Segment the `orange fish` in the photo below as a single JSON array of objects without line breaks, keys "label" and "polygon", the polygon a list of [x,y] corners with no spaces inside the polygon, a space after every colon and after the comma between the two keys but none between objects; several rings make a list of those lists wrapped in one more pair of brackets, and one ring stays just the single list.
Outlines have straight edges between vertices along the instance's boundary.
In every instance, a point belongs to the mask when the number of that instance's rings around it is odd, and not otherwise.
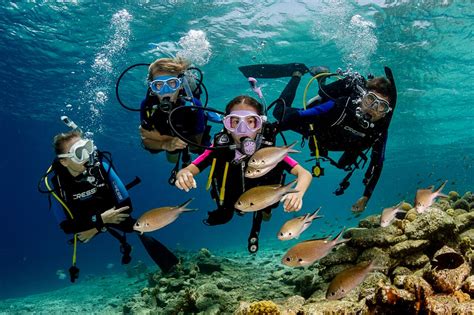
[{"label": "orange fish", "polygon": [[426,209],[432,205],[434,201],[437,197],[441,197],[448,198],[448,196],[444,194],[441,193],[441,191],[445,186],[448,181],[446,180],[445,182],[440,185],[440,187],[433,192],[433,190],[434,186],[431,186],[425,189],[418,189],[416,193],[415,202],[415,207],[417,212],[419,213],[423,213]]},{"label": "orange fish", "polygon": [[282,226],[277,236],[281,240],[289,240],[294,238],[298,239],[301,234],[310,226],[313,220],[317,218],[321,218],[323,216],[317,216],[321,208],[320,206],[313,214],[307,213],[306,215],[297,217],[289,220]]},{"label": "orange fish", "polygon": [[326,256],[333,248],[339,244],[349,241],[349,239],[340,239],[344,231],[344,227],[339,234],[333,240],[329,240],[329,237],[324,239],[317,239],[304,241],[297,244],[291,248],[287,252],[282,259],[282,263],[287,266],[292,267],[301,267],[308,266],[312,264],[316,261]]},{"label": "orange fish", "polygon": [[298,141],[294,141],[293,143],[287,146],[277,147],[266,147],[259,150],[254,153],[251,157],[248,162],[248,166],[252,167],[257,169],[266,168],[270,166],[275,166],[286,157],[288,153],[299,153],[299,151],[292,149]]},{"label": "orange fish", "polygon": [[395,218],[398,213],[405,213],[407,212],[401,209],[400,209],[404,202],[405,201],[401,201],[398,205],[384,209],[381,216],[380,223],[381,227],[386,227],[390,225],[390,224]]},{"label": "orange fish", "polygon": [[296,181],[294,180],[284,186],[278,185],[268,185],[255,187],[250,189],[242,194],[237,201],[234,206],[238,210],[245,212],[251,212],[261,210],[276,203],[280,201],[283,196],[289,193],[298,192],[291,188]]},{"label": "orange fish", "polygon": [[180,206],[171,206],[152,209],[144,213],[136,222],[133,229],[141,233],[154,231],[162,228],[170,224],[176,220],[181,213],[186,212],[195,211],[198,209],[189,209],[185,207],[195,198],[191,198]]},{"label": "orange fish", "polygon": [[349,268],[337,274],[330,284],[327,290],[326,295],[327,300],[337,300],[342,298],[349,292],[363,282],[368,274],[376,268],[373,261],[369,261],[367,262],[363,262],[355,266]]}]

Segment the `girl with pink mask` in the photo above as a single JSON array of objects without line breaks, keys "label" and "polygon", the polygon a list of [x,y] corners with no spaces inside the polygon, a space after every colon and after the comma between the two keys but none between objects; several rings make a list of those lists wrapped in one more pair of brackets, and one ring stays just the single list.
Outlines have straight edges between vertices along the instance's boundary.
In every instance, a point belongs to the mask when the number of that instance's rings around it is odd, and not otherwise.
[{"label": "girl with pink mask", "polygon": [[[251,188],[264,185],[283,184],[285,177],[284,171],[288,172],[297,177],[297,183],[294,189],[296,191],[285,196],[283,205],[285,212],[300,211],[302,204],[302,199],[312,179],[311,174],[290,157],[286,157],[264,176],[257,178],[246,178],[244,174],[248,160],[253,153],[260,148],[275,145],[276,128],[270,124],[266,124],[266,118],[263,114],[263,107],[258,101],[249,96],[242,95],[235,98],[226,105],[226,115],[223,121],[225,129],[215,137],[213,145],[222,149],[207,150],[197,158],[188,166],[180,170],[177,175],[175,184],[178,188],[187,192],[191,189],[197,187],[194,177],[206,168],[211,165],[207,188],[211,188],[211,197],[217,202],[217,209],[208,213],[208,218],[202,221],[208,225],[215,225],[224,224],[230,221],[234,213],[243,214],[234,208],[234,204],[243,193]],[[258,237],[262,220],[269,220],[272,209],[277,207],[278,203],[267,208],[253,213],[253,222],[248,242],[248,248],[251,253],[258,251]]]}]

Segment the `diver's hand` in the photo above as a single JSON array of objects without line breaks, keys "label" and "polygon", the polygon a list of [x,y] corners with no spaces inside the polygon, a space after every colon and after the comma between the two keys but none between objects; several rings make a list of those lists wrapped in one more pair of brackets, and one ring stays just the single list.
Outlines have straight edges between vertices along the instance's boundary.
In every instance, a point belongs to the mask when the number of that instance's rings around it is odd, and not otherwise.
[{"label": "diver's hand", "polygon": [[170,139],[166,141],[166,142],[163,146],[165,150],[171,152],[176,150],[183,149],[187,146],[187,143],[183,141],[177,137],[174,137]]},{"label": "diver's hand", "polygon": [[303,202],[302,200],[303,194],[299,192],[294,192],[296,193],[290,193],[285,195],[280,201],[284,201],[284,211],[289,212],[293,212],[301,210]]},{"label": "diver's hand", "polygon": [[143,140],[147,139],[151,139],[152,137],[152,133],[153,131],[148,130],[144,129],[140,124],[139,128],[141,139]]},{"label": "diver's hand", "polygon": [[193,188],[197,188],[197,185],[193,175],[190,171],[186,169],[182,169],[177,173],[176,177],[175,186],[181,190],[186,190],[184,191],[189,192],[189,190]]},{"label": "diver's hand", "polygon": [[77,233],[77,236],[80,241],[84,243],[86,243],[92,239],[99,231],[95,228],[93,228],[91,229]]},{"label": "diver's hand", "polygon": [[363,196],[356,201],[352,207],[352,211],[355,212],[361,212],[365,210],[367,202],[368,202],[368,197],[364,196]]},{"label": "diver's hand", "polygon": [[128,217],[129,217],[129,214],[121,212],[128,210],[130,206],[126,206],[117,209],[114,207],[108,210],[107,210],[101,214],[102,220],[104,224],[118,224],[123,221]]}]

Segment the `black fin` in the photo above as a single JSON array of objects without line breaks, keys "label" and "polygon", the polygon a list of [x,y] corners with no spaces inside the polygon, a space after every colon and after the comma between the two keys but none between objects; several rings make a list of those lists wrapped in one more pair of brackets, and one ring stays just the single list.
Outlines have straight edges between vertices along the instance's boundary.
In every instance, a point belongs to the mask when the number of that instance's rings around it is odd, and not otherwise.
[{"label": "black fin", "polygon": [[272,78],[291,77],[295,71],[299,71],[303,74],[307,73],[309,70],[307,66],[301,63],[291,63],[287,64],[260,64],[244,66],[238,67],[245,77],[264,78]]},{"label": "black fin", "polygon": [[165,273],[169,272],[179,261],[177,257],[166,247],[160,242],[152,237],[148,236],[144,234],[139,234],[139,237],[146,250],[155,263],[159,266],[161,270]]}]

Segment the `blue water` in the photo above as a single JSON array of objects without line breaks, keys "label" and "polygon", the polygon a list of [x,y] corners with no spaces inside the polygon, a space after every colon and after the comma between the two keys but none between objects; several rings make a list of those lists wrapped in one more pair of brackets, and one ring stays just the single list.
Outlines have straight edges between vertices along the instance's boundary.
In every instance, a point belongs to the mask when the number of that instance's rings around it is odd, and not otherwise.
[{"label": "blue water", "polygon": [[[0,298],[22,296],[69,285],[69,281],[57,279],[56,270],[70,267],[72,249],[65,244],[66,239],[49,210],[47,198],[36,191],[37,182],[53,158],[51,143],[53,135],[66,130],[58,116],[67,114],[92,135],[101,149],[113,152],[115,165],[125,182],[139,174],[144,182],[131,191],[136,215],[152,207],[179,204],[190,196],[197,197],[193,204],[199,211],[181,216],[174,224],[152,234],[171,248],[245,251],[251,216],[237,217],[227,226],[206,227],[200,222],[214,205],[204,188],[207,172],[198,178],[198,189],[188,194],[166,184],[172,164],[166,164],[164,155],[152,155],[140,148],[138,130],[139,114],[128,112],[120,107],[114,96],[115,79],[127,66],[140,62],[148,63],[160,57],[179,54],[189,57],[203,70],[209,94],[209,106],[220,109],[235,95],[252,93],[237,66],[258,63],[277,63],[300,62],[310,65],[327,65],[332,69],[352,67],[356,71],[381,75],[385,64],[393,69],[399,91],[398,105],[391,124],[384,168],[380,181],[364,215],[373,214],[404,199],[412,201],[416,189],[450,179],[447,189],[462,192],[472,189],[474,146],[473,140],[474,106],[474,87],[471,80],[474,69],[474,2],[467,1],[194,1],[165,1],[111,4],[81,3],[2,3],[0,10],[0,130],[3,137],[1,170],[3,175],[1,183],[2,200],[0,239]],[[345,195],[336,198],[332,193],[344,174],[327,166],[325,177],[314,180],[304,200],[304,213],[322,205],[325,218],[311,226],[312,232],[331,232],[357,223],[349,207],[362,194],[361,172],[356,173]],[[79,249],[78,258],[81,276],[120,271],[118,243],[108,235],[102,235]],[[122,94],[128,105],[137,106],[144,95],[146,68],[136,68],[124,78]],[[289,215],[283,214],[280,207],[269,224],[263,224],[261,246],[280,246],[274,241],[276,231]],[[285,79],[261,80],[267,102],[275,99],[286,83]],[[151,263],[134,236],[130,236],[136,258]],[[305,77],[299,89],[296,104],[300,107],[304,86],[310,77]],[[207,39],[190,37],[190,30],[201,30]],[[302,155],[294,157],[301,162],[310,157],[305,148]],[[114,263],[112,270],[106,269],[107,263]],[[287,135],[289,139],[300,139],[294,135]]]}]

